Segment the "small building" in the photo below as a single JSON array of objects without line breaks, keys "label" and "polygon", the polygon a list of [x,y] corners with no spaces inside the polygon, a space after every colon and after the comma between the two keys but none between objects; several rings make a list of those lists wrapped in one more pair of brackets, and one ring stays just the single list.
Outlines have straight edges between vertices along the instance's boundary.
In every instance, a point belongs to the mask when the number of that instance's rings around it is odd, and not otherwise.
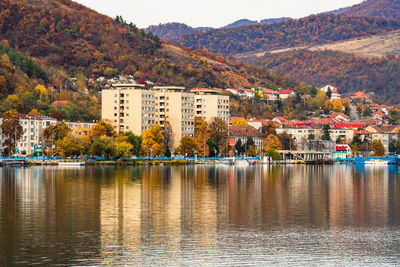
[{"label": "small building", "polygon": [[246,143],[248,137],[252,137],[255,145],[260,151],[263,151],[264,142],[264,138],[267,136],[261,132],[250,126],[245,127],[239,126],[230,126],[229,129],[228,140],[229,146],[234,147],[236,143],[240,140],[241,140],[242,144]]},{"label": "small building", "polygon": [[292,90],[281,90],[277,93],[279,94],[279,98],[283,100],[286,99],[288,99],[290,97],[294,97],[296,95],[294,91]]}]

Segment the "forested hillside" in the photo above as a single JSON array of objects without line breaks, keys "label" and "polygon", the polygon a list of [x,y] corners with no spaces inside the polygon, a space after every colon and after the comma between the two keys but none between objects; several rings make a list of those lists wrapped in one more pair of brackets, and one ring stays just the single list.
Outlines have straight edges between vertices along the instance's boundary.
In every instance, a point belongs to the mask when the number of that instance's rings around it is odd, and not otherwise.
[{"label": "forested hillside", "polygon": [[[10,106],[5,104],[11,101],[19,104],[11,105],[20,112],[26,112],[35,107],[42,113],[49,115],[54,112],[71,120],[93,120],[99,118],[99,96],[100,84],[88,81],[89,77],[95,79],[100,76],[108,78],[122,74],[131,74],[136,81],[143,82],[149,80],[156,84],[185,86],[189,88],[194,87],[238,87],[261,86],[293,88],[297,86],[297,82],[275,74],[270,71],[247,66],[213,54],[204,49],[196,51],[160,41],[158,37],[137,28],[120,17],[112,19],[69,0],[41,0],[19,1],[5,0],[0,2],[0,39],[3,45],[0,55],[7,64],[2,70],[5,78],[1,78],[4,88],[0,97],[0,110],[6,110]],[[67,100],[68,104],[63,107],[52,107],[52,100]],[[36,92],[34,97],[25,97],[25,92]],[[24,59],[14,61],[10,53]]]},{"label": "forested hillside", "polygon": [[387,18],[400,20],[400,0],[368,0],[356,5],[336,11],[336,13],[340,13],[348,15],[365,16],[371,16]]},{"label": "forested hillside", "polygon": [[296,79],[299,79],[316,86],[323,86],[327,84],[331,84],[339,88],[341,93],[345,93],[360,90],[366,90],[375,93],[376,99],[390,103],[398,103],[400,96],[400,57],[390,56],[378,58],[365,58],[346,53],[335,51],[319,51],[299,50],[286,53],[276,54],[271,54],[267,53],[264,57],[257,59],[254,63],[265,68],[272,69],[280,73],[285,73]]},{"label": "forested hillside", "polygon": [[382,18],[347,16],[343,15],[325,14],[314,15],[298,20],[291,20],[275,24],[267,25],[257,24],[225,29],[218,29],[194,34],[184,35],[178,42],[179,44],[196,49],[206,48],[213,53],[220,53],[226,55],[234,55],[247,52],[262,51],[300,46],[321,44],[380,33],[396,29],[400,29],[400,22],[396,20],[390,20]]}]

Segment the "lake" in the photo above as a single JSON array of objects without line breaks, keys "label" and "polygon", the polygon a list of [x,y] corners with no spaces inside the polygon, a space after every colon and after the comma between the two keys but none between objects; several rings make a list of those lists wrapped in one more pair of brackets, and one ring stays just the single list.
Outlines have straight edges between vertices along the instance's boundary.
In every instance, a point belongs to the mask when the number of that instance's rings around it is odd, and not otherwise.
[{"label": "lake", "polygon": [[0,265],[27,265],[96,266],[100,265],[205,266],[329,265],[400,265],[400,176],[397,166],[374,167],[345,165],[313,166],[199,166],[161,166],[121,167],[63,167],[0,168]]}]

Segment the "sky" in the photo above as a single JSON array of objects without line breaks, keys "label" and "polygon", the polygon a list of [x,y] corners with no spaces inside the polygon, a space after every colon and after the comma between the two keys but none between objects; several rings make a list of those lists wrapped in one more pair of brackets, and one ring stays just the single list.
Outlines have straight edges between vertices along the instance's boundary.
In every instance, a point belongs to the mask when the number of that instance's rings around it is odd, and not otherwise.
[{"label": "sky", "polygon": [[270,18],[286,17],[299,18],[318,13],[332,10],[353,5],[362,2],[362,0],[139,0],[73,0],[103,14],[113,17],[121,14],[126,21],[134,23],[140,28],[144,28],[150,25],[157,25],[161,23],[176,22],[181,22],[193,27],[198,27],[202,26],[211,27],[221,27],[240,19],[246,18],[252,20],[258,20]]}]

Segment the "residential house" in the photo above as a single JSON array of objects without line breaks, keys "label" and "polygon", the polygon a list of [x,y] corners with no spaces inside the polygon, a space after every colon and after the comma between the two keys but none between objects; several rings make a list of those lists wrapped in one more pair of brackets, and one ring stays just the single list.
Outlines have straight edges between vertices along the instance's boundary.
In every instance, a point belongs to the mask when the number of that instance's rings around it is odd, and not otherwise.
[{"label": "residential house", "polygon": [[292,90],[281,90],[277,93],[279,94],[279,98],[283,100],[286,99],[288,99],[290,97],[294,97],[296,95],[294,91]]},{"label": "residential house", "polygon": [[[264,138],[267,137],[262,132],[257,130],[250,126],[245,127],[239,126],[230,126],[229,128],[228,141],[230,147],[234,147],[236,143],[240,140],[241,140],[242,145],[246,143],[248,137],[252,137],[253,140],[255,145],[259,150],[259,151],[263,151],[264,142]],[[229,153],[232,155],[233,157],[233,153]]]}]

